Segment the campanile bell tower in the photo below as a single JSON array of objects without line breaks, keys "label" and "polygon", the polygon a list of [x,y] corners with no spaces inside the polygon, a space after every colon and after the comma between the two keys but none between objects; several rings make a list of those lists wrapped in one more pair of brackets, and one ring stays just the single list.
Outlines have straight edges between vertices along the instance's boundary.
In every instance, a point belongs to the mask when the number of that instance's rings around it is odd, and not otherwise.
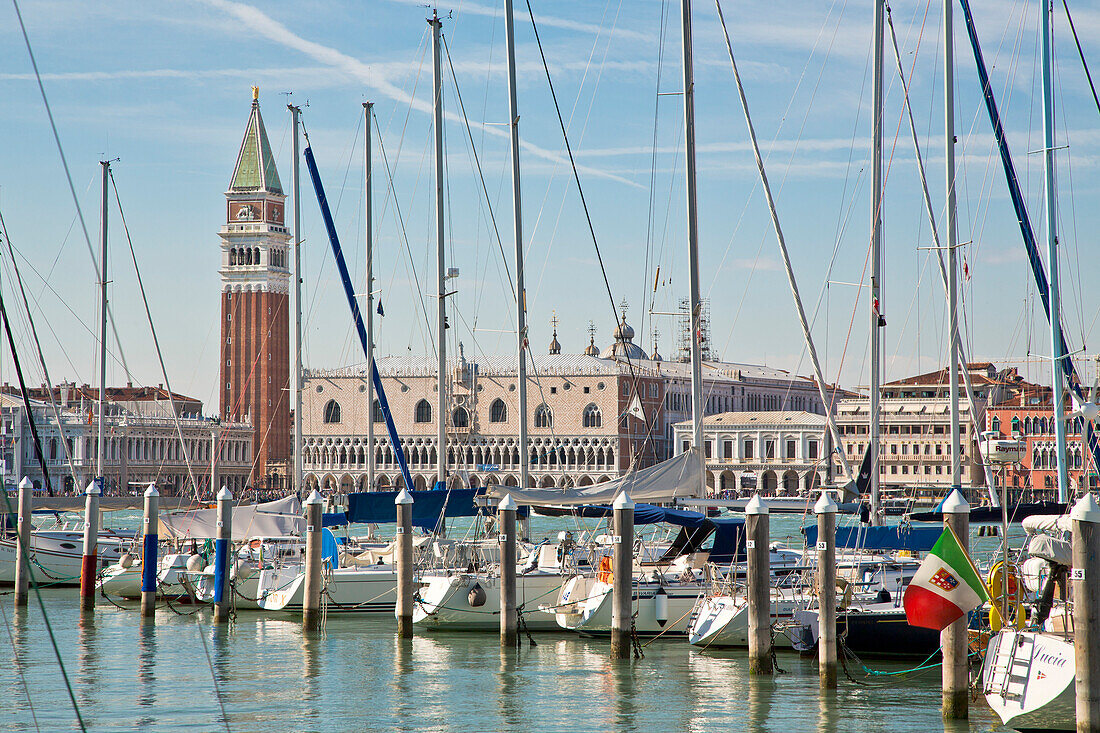
[{"label": "campanile bell tower", "polygon": [[277,487],[286,475],[291,451],[291,417],[289,397],[289,233],[284,222],[285,198],[261,115],[258,99],[258,87],[253,87],[251,110],[226,198],[226,220],[219,232],[221,243],[221,348],[220,413],[223,419],[234,421],[250,420],[255,429],[250,484],[255,487]]}]

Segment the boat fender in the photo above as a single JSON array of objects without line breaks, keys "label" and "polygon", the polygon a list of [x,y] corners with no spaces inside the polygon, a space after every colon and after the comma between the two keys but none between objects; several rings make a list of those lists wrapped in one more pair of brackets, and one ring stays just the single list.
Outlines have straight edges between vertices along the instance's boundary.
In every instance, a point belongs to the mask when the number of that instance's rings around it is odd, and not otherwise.
[{"label": "boat fender", "polygon": [[847,579],[841,578],[837,578],[836,583],[837,590],[840,591],[840,607],[845,608],[851,605],[853,598],[854,590],[851,584]]},{"label": "boat fender", "polygon": [[230,577],[231,580],[246,580],[253,574],[251,564],[243,559],[237,559],[233,564],[231,568]]},{"label": "boat fender", "polygon": [[193,554],[188,557],[186,564],[186,569],[191,572],[200,572],[203,568],[203,558],[197,554]]},{"label": "boat fender", "polygon": [[486,593],[479,583],[475,582],[468,594],[468,602],[471,607],[480,607],[486,604],[487,597]]},{"label": "boat fender", "polygon": [[133,566],[135,561],[133,554],[127,552],[122,554],[118,562],[118,563],[122,568],[127,569]]},{"label": "boat fender", "polygon": [[881,603],[889,603],[892,599],[891,595],[887,589],[883,588],[879,590],[876,596],[876,602]]},{"label": "boat fender", "polygon": [[655,619],[658,625],[663,628],[667,622],[669,617],[668,610],[668,596],[663,586],[658,588],[654,596],[655,614]]}]

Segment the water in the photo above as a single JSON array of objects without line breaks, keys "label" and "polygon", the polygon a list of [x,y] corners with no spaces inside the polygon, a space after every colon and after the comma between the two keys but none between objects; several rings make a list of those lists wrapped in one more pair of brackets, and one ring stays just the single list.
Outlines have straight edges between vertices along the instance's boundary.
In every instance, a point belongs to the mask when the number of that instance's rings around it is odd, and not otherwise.
[{"label": "water", "polygon": [[[938,667],[911,678],[877,677],[866,687],[841,678],[838,692],[819,695],[816,660],[780,653],[778,663],[787,672],[770,679],[750,678],[744,650],[699,651],[680,639],[659,639],[646,646],[644,659],[622,663],[608,660],[608,642],[563,634],[537,635],[538,646],[501,651],[496,634],[418,633],[412,641],[397,641],[392,617],[330,616],[322,634],[309,637],[294,618],[242,613],[225,629],[215,629],[207,610],[188,617],[161,607],[153,623],[142,623],[134,607],[119,609],[100,601],[93,619],[81,619],[75,588],[44,589],[43,598],[80,712],[89,730],[223,730],[285,733],[289,731],[576,731],[599,730],[648,731],[878,731],[942,729]],[[4,631],[0,638],[0,678],[0,729],[22,731],[79,729],[36,601],[16,615],[8,593],[0,598]],[[946,730],[1003,730],[981,698],[971,704],[971,720]],[[796,532],[794,518],[773,518],[773,538]],[[560,526],[561,520],[535,520],[533,530],[544,535]],[[868,664],[878,670],[901,670],[910,665],[877,661]]]}]

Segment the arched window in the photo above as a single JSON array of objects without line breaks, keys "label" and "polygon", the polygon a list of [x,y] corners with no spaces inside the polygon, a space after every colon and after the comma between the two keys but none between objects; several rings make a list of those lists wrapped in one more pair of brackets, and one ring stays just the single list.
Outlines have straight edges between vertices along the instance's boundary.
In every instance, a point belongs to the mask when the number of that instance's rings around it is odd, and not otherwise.
[{"label": "arched window", "polygon": [[499,423],[506,422],[507,418],[507,409],[503,399],[497,398],[491,403],[490,410],[490,423]]},{"label": "arched window", "polygon": [[380,403],[376,398],[373,402],[372,415],[372,421],[375,423],[380,423],[384,422],[384,416],[381,407]]},{"label": "arched window", "polygon": [[594,403],[590,403],[584,410],[582,420],[583,427],[588,428],[597,428],[602,426],[602,414],[600,410]]},{"label": "arched window", "polygon": [[341,423],[341,409],[339,404],[334,400],[329,400],[325,405],[323,411],[323,423]]},{"label": "arched window", "polygon": [[253,250],[254,253],[253,256],[253,264],[260,265],[260,250],[258,247]]},{"label": "arched window", "polygon": [[237,264],[237,250],[234,248],[229,251],[229,265],[233,266]]},{"label": "arched window", "polygon": [[1001,422],[999,417],[994,416],[991,420],[991,430],[995,432],[999,433],[1001,428]]},{"label": "arched window", "polygon": [[553,417],[550,409],[544,402],[536,410],[534,414],[534,427],[539,428],[551,428],[553,425]]},{"label": "arched window", "polygon": [[1032,426],[1032,421],[1030,416],[1026,416],[1024,422],[1023,427],[1023,431],[1024,435],[1033,433]]},{"label": "arched window", "polygon": [[429,423],[432,419],[432,409],[430,404],[427,400],[423,399],[416,404],[414,418],[416,423]]},{"label": "arched window", "polygon": [[1011,429],[1013,433],[1020,433],[1021,424],[1018,417],[1014,416],[1011,421]]},{"label": "arched window", "polygon": [[467,411],[464,407],[457,407],[452,413],[452,425],[456,428],[469,428],[469,415]]}]

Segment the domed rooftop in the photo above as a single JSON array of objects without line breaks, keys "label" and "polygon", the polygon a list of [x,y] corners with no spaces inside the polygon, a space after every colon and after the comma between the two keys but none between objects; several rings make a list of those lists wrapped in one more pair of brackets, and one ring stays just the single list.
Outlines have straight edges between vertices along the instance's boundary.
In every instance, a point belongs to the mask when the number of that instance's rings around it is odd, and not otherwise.
[{"label": "domed rooftop", "polygon": [[634,330],[626,321],[625,312],[614,333],[615,342],[600,353],[600,357],[607,359],[621,358],[633,360],[647,360],[648,356],[643,348],[633,343]]}]

